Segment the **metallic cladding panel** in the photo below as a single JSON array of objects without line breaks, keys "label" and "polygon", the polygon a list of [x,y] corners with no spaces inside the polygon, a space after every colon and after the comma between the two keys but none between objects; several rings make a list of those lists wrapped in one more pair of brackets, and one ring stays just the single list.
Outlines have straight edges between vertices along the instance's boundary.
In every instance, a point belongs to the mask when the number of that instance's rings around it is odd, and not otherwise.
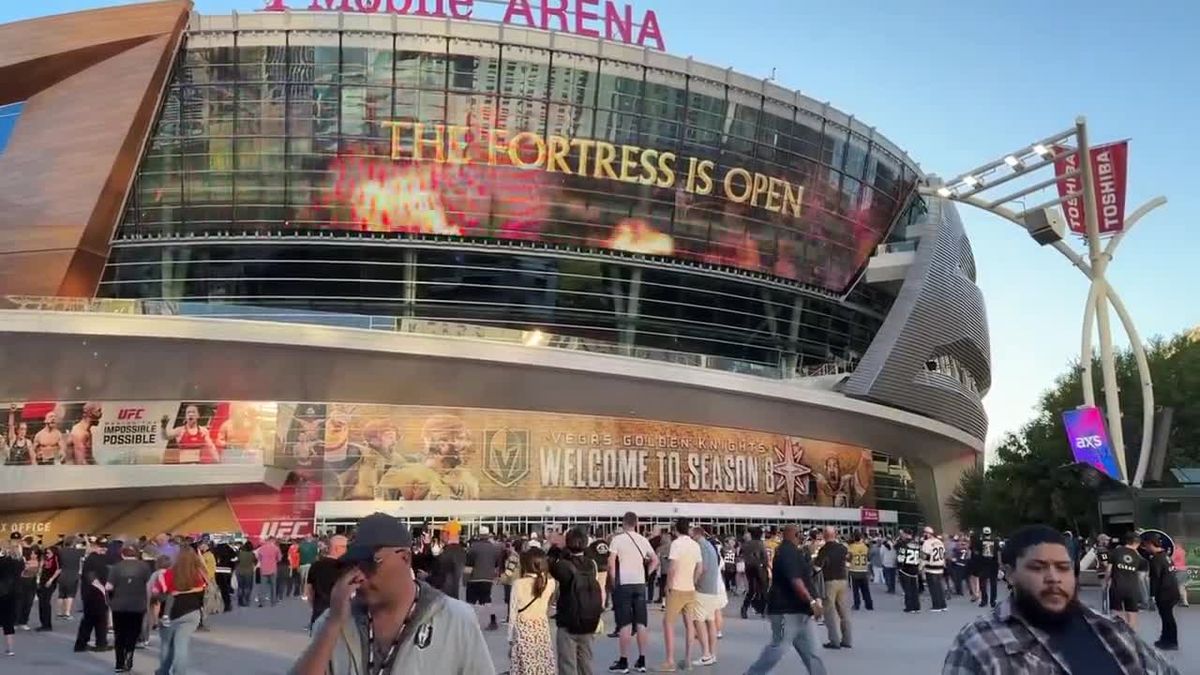
[{"label": "metallic cladding panel", "polygon": [[[987,421],[981,398],[991,385],[990,349],[984,302],[980,289],[975,285],[975,262],[960,218],[952,203],[931,199],[914,261],[888,317],[843,390],[846,395],[901,408],[934,418],[969,433],[982,441],[987,434]],[[974,388],[951,376],[928,370],[926,363],[937,356],[952,358],[976,382]]]}]

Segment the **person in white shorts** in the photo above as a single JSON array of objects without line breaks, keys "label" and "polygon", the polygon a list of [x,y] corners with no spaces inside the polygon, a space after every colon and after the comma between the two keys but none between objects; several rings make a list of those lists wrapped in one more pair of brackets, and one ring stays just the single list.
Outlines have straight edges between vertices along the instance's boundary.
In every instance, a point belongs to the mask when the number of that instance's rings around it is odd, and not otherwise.
[{"label": "person in white shorts", "polygon": [[695,622],[698,640],[703,648],[708,646],[708,651],[703,651],[700,658],[691,663],[697,666],[707,666],[715,664],[717,660],[717,637],[716,614],[721,611],[727,602],[727,597],[722,596],[723,586],[720,572],[721,566],[720,557],[716,549],[708,539],[705,529],[698,525],[692,528],[691,536],[700,548],[702,570],[696,581],[696,600],[693,611],[689,618]]}]

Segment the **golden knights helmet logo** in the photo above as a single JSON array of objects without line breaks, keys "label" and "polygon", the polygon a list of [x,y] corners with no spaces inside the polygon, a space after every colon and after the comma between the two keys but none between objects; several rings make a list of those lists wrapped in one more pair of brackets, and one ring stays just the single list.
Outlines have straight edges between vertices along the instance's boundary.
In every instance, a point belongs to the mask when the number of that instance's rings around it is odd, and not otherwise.
[{"label": "golden knights helmet logo", "polygon": [[499,429],[484,431],[484,453],[483,474],[502,487],[511,487],[527,476],[531,470],[530,432],[526,430]]}]

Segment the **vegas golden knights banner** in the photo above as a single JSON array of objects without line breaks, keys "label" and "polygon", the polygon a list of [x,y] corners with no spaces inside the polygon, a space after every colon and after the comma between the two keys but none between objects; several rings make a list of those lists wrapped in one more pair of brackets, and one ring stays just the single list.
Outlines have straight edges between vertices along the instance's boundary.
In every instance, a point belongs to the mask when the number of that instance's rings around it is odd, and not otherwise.
[{"label": "vegas golden knights banner", "polygon": [[827,506],[853,508],[873,505],[873,462],[868,449],[812,439],[725,428],[619,418],[494,410],[360,404],[280,403],[274,463],[290,468],[300,480],[321,485],[324,500],[565,500],[735,503]]}]

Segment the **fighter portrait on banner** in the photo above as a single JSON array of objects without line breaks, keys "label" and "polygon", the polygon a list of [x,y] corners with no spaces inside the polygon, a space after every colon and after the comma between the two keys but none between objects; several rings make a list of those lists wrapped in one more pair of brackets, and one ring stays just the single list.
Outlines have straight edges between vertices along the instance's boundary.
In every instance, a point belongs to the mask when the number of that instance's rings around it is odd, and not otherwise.
[{"label": "fighter portrait on banner", "polygon": [[168,442],[163,458],[164,464],[184,464],[219,463],[220,459],[212,435],[209,430],[213,417],[212,406],[206,406],[208,415],[201,419],[201,408],[199,404],[190,403],[183,406],[184,411],[182,423],[172,427],[170,417],[164,416],[161,420],[162,433]]}]

